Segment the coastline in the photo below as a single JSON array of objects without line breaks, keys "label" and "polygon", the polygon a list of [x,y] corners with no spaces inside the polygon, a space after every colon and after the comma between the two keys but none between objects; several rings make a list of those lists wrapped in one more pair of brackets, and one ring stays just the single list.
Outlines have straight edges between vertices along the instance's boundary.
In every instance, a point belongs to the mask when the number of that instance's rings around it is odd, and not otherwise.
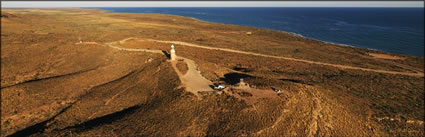
[{"label": "coastline", "polygon": [[[2,11],[2,83],[2,93],[5,105],[2,105],[2,136],[141,136],[145,135],[160,136],[354,136],[390,136],[395,135],[424,136],[424,129],[424,59],[413,56],[388,56],[392,53],[379,54],[368,49],[338,45],[308,38],[295,33],[255,27],[209,22],[183,16],[165,14],[109,13],[96,9],[24,9]],[[316,31],[311,35],[309,30],[288,29],[308,34],[307,36],[320,36],[320,31]],[[232,18],[225,18],[217,21],[233,23]],[[176,59],[169,58],[171,51],[175,51]],[[217,17],[206,18],[198,17],[214,21]],[[225,89],[211,91],[216,87]],[[339,35],[338,39],[349,35]]]},{"label": "coastline", "polygon": [[[341,43],[332,42],[328,41],[321,40],[313,38],[307,37],[303,35],[298,33],[281,30],[280,30],[265,28],[250,26],[241,25],[233,24],[228,24],[216,22],[214,22],[203,20],[197,18],[186,16],[177,15],[171,14],[151,13],[139,13],[142,14],[154,14],[169,15],[183,17],[190,18],[195,20],[204,22],[221,24],[228,25],[233,25],[246,27],[250,27],[259,29],[263,29],[277,31],[288,34],[290,35],[299,37],[316,41],[322,42],[327,44],[331,44],[337,46],[348,47],[353,48],[364,49],[373,51],[382,52],[388,54],[390,54],[400,56],[409,56],[424,57],[422,56],[410,55],[401,53],[397,53],[389,52],[377,49],[369,48],[363,48],[352,45]],[[122,13],[120,12],[109,12],[112,13]]]},{"label": "coastline", "polygon": [[182,17],[194,19],[194,20],[203,22],[219,24],[228,25],[232,25],[246,27],[250,27],[258,29],[263,29],[268,30],[277,31],[288,34],[294,36],[300,37],[306,39],[312,40],[325,43],[327,44],[331,44],[337,46],[347,47],[360,49],[364,50],[368,50],[376,52],[380,52],[386,54],[394,55],[399,56],[406,56],[425,57],[423,56],[411,55],[404,53],[398,53],[381,50],[372,48],[363,48],[358,46],[342,43],[338,43],[329,41],[321,40],[309,37],[307,37],[301,34],[293,32],[282,30],[281,30],[266,28],[252,26],[233,24],[229,24],[217,22],[209,21],[204,20],[193,17],[187,16],[178,15],[174,14],[154,13],[144,13],[124,12],[114,12],[113,10],[109,10],[98,8],[87,8],[90,9],[94,9],[103,11],[105,13],[118,13],[137,14],[151,14],[166,15]]}]

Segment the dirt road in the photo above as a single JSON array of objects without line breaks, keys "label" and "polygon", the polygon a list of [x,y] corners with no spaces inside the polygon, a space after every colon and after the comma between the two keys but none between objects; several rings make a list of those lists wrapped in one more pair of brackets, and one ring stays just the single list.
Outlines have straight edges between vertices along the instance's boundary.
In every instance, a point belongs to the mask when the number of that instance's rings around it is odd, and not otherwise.
[{"label": "dirt road", "polygon": [[[167,41],[148,39],[138,39],[141,40],[145,40],[158,42],[167,43],[177,44],[187,46],[200,48],[213,50],[217,50],[235,53],[251,55],[258,56],[274,58],[301,62],[313,64],[323,65],[335,67],[343,69],[351,69],[367,71],[375,72],[380,73],[395,74],[411,76],[419,77],[423,77],[424,73],[420,71],[417,70],[419,69],[413,69],[410,66],[406,67],[406,65],[397,65],[404,68],[415,72],[416,73],[408,72],[399,72],[395,71],[381,70],[365,68],[351,66],[335,64],[313,61],[302,59],[298,59],[294,58],[284,57],[269,55],[262,54],[250,52],[236,50],[223,48],[208,47],[190,43],[178,41]],[[137,39],[139,38],[135,38],[133,39]]]},{"label": "dirt road", "polygon": [[[198,91],[213,91],[213,89],[208,85],[212,85],[213,83],[202,76],[200,72],[197,69],[196,63],[192,60],[183,57],[177,56],[176,59],[178,60],[182,60],[186,63],[188,67],[188,71],[184,75],[177,69],[176,65],[177,61],[169,61],[171,62],[173,67],[177,73],[180,79],[182,84],[186,89],[187,91],[191,92],[196,95],[198,95]],[[163,51],[159,50],[141,49],[124,48],[115,46],[112,45],[116,42],[109,42],[111,43],[106,43],[106,46],[120,50],[131,51],[148,52],[155,53],[164,54]],[[129,40],[132,38],[128,38],[123,40],[119,41],[121,43],[126,42],[124,41]]]},{"label": "dirt road", "polygon": [[[210,47],[184,42],[178,41],[167,41],[150,39],[146,39],[134,38],[130,37],[117,42],[123,43],[128,40],[134,39],[138,40],[142,40],[158,42],[165,43],[176,44],[193,47],[206,49],[213,50],[218,50],[228,52],[243,54],[273,58],[282,59],[301,62],[313,64],[323,65],[335,67],[343,69],[351,69],[367,71],[375,72],[380,73],[395,74],[411,76],[419,77],[423,77],[424,75],[423,71],[417,69],[406,65],[396,64],[396,65],[415,72],[416,73],[410,72],[402,72],[383,70],[372,69],[343,65],[326,63],[301,59],[268,55],[250,52],[235,50],[231,49]],[[171,61],[174,69],[178,74],[183,86],[189,91],[197,95],[197,91],[209,91],[213,90],[208,86],[212,84],[212,82],[203,77],[200,73],[196,68],[197,68],[194,61],[183,57],[177,57],[177,59],[183,59],[188,66],[188,72],[184,75],[181,74],[176,67],[176,62]],[[115,41],[110,43],[106,43],[106,46],[117,49],[121,50],[132,51],[136,51],[156,53],[163,54],[163,51],[159,50],[142,49],[138,49],[124,48],[113,46],[113,43],[117,43]]]},{"label": "dirt road", "polygon": [[[186,58],[177,56],[177,59],[183,59],[187,65],[188,66],[188,70],[185,75],[184,74],[181,78],[182,85],[186,87],[186,91],[187,90],[195,94],[195,95],[199,94],[196,92],[201,91],[213,91],[213,89],[208,85],[212,85],[213,83],[205,78],[201,75],[200,71],[197,70],[197,67],[194,61]],[[179,69],[175,68],[176,71],[179,71],[177,70]],[[176,61],[171,61],[174,62]]]},{"label": "dirt road", "polygon": [[109,42],[111,43],[106,43],[106,46],[116,49],[120,50],[131,51],[146,52],[157,53],[162,54],[164,53],[160,50],[155,50],[143,49],[139,49],[125,48],[114,46],[113,47],[114,42]]}]

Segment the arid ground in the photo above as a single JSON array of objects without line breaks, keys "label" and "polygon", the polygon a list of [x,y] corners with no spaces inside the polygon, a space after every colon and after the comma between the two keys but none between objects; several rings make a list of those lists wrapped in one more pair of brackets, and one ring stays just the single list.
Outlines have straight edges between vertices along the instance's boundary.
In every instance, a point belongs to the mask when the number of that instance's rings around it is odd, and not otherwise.
[{"label": "arid ground", "polygon": [[[2,9],[1,14],[1,136],[266,136],[424,136],[424,57],[419,57],[336,45],[297,36],[285,32],[249,27],[206,22],[186,17],[158,14],[140,14],[110,13],[94,9]],[[176,47],[177,60],[172,61],[168,58],[171,43]],[[212,83],[226,85],[226,89],[218,91],[211,88]],[[242,78],[247,85],[239,83]]]}]

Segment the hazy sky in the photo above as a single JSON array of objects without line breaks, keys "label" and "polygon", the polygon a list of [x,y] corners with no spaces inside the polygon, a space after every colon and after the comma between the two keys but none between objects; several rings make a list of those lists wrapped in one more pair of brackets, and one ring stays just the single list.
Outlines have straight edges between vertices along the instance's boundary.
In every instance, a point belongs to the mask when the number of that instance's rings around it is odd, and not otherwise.
[{"label": "hazy sky", "polygon": [[47,8],[70,7],[420,7],[424,8],[424,1],[120,1],[64,1],[1,1],[2,8]]}]

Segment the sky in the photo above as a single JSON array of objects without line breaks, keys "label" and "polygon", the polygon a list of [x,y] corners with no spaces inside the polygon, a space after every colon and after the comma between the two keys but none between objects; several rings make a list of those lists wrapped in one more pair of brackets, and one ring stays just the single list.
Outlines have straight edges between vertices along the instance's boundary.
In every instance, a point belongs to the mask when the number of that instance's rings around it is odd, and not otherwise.
[{"label": "sky", "polygon": [[1,1],[1,8],[56,8],[79,7],[419,7],[424,8],[424,1]]}]

